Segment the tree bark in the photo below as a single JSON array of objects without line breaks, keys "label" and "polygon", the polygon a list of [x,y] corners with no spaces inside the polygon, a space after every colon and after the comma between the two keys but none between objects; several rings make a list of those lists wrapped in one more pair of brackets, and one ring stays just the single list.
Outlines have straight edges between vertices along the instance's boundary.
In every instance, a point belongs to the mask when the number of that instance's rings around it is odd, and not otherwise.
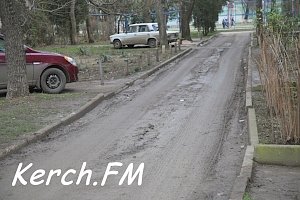
[{"label": "tree bark", "polygon": [[151,23],[152,21],[150,13],[151,9],[152,3],[153,0],[145,0],[143,4],[144,4],[143,13],[142,12],[144,22],[147,23]]},{"label": "tree bark", "polygon": [[71,23],[70,32],[70,40],[72,45],[78,44],[77,43],[77,34],[76,25],[75,8],[76,0],[72,0],[71,2],[70,11],[70,19]]},{"label": "tree bark", "polygon": [[298,73],[298,80],[297,95],[298,102],[297,104],[298,110],[297,115],[296,132],[297,130],[296,134],[296,138],[293,139],[297,140],[299,141],[294,141],[299,143],[300,141],[300,73]]},{"label": "tree bark", "polygon": [[180,3],[180,20],[181,28],[180,26],[181,33],[181,37],[184,39],[192,41],[190,31],[190,22],[191,22],[193,7],[194,9],[195,0],[181,0]]},{"label": "tree bark", "polygon": [[24,10],[25,6],[24,1],[12,0],[0,0],[0,16],[2,21],[3,31],[5,35],[6,60],[6,64],[8,69],[8,78],[7,93],[6,98],[9,99],[25,96],[29,95],[29,91],[26,73],[26,61],[23,38],[22,27],[25,20],[24,15]]},{"label": "tree bark", "polygon": [[164,8],[164,6],[162,2],[162,0],[157,0],[156,3],[156,7],[157,19],[159,30],[159,37],[160,43],[161,45],[165,45],[166,49],[170,48],[169,47],[167,38],[166,25],[166,20],[165,16],[163,12]]},{"label": "tree bark", "polygon": [[94,43],[94,39],[93,39],[91,27],[90,16],[88,15],[86,19],[86,27],[87,31],[88,41],[90,43]]},{"label": "tree bark", "polygon": [[260,43],[259,45],[263,44],[262,43],[262,36],[261,36],[263,24],[263,20],[262,5],[262,1],[258,0],[255,2],[257,2],[256,6],[256,10],[257,26],[257,35],[259,39],[260,37]]}]

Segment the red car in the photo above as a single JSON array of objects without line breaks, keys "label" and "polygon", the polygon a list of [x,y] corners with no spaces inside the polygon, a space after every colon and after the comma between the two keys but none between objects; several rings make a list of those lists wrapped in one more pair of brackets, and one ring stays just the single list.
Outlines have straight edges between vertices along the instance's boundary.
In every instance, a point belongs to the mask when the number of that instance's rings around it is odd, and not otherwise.
[{"label": "red car", "polygon": [[[65,88],[65,84],[68,83],[78,81],[78,68],[74,59],[70,58],[70,57],[54,53],[45,52],[37,51],[25,46],[26,56],[26,66],[28,83],[30,88],[37,88],[42,90],[47,93],[59,93]],[[8,80],[7,67],[5,60],[5,44],[4,36],[0,34],[0,89],[6,89]]]}]

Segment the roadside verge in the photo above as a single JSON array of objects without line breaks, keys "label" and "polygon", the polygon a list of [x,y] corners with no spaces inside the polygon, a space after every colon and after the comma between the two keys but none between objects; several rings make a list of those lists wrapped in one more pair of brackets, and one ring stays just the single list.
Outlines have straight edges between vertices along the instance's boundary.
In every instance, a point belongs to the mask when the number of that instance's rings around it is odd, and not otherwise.
[{"label": "roadside verge", "polygon": [[249,48],[248,63],[248,68],[246,87],[246,100],[247,120],[249,140],[249,144],[247,147],[242,166],[241,171],[239,175],[236,179],[230,196],[230,200],[243,200],[250,182],[252,182],[253,174],[254,162],[265,165],[276,165],[293,167],[297,166],[298,168],[300,165],[300,145],[283,145],[263,144],[259,144],[258,130],[257,125],[257,119],[255,109],[253,106],[252,91],[252,73],[254,65],[252,58],[253,34],[251,34],[251,44]]},{"label": "roadside verge", "polygon": [[44,138],[53,132],[61,127],[66,126],[79,119],[92,110],[104,100],[109,99],[131,86],[138,80],[145,79],[169,64],[179,59],[181,59],[185,56],[191,53],[194,48],[190,47],[182,52],[160,64],[152,69],[141,74],[140,76],[133,80],[124,84],[118,89],[116,89],[109,93],[105,95],[103,94],[99,94],[93,98],[87,103],[78,110],[79,111],[74,112],[66,117],[59,120],[59,121],[45,127],[37,131],[27,135],[23,137],[6,148],[0,150],[0,160],[11,154],[16,152],[22,148],[43,138]]},{"label": "roadside verge", "polygon": [[[246,150],[243,161],[241,170],[234,183],[230,196],[230,200],[243,200],[244,194],[247,187],[249,181],[252,175],[253,163],[254,150],[254,146],[258,141],[257,137],[256,139],[257,131],[255,117],[253,121],[253,116],[255,116],[255,112],[253,108],[252,107],[252,95],[251,93],[252,83],[251,72],[252,74],[251,67],[251,61],[253,41],[253,34],[250,34],[251,40],[250,46],[249,47],[247,65],[247,73],[246,78],[247,76],[246,85],[246,109],[248,114],[247,115],[248,128],[249,140],[249,145],[247,145]],[[256,131],[256,136],[255,134]]]}]

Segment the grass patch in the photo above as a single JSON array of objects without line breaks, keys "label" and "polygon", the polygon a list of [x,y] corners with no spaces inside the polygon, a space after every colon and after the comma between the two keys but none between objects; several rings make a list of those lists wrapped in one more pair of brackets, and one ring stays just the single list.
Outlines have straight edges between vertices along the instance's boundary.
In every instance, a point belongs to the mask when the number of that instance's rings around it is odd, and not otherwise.
[{"label": "grass patch", "polygon": [[80,93],[64,92],[59,94],[55,94],[39,93],[40,94],[36,93],[35,93],[32,95],[37,101],[42,100],[46,101],[59,100],[66,100],[74,98],[79,97],[83,94]]},{"label": "grass patch", "polygon": [[252,200],[252,199],[249,193],[247,192],[246,192],[243,197],[243,200]]},{"label": "grass patch", "polygon": [[217,31],[213,32],[209,32],[207,36],[203,36],[202,31],[200,31],[200,33],[197,31],[191,31],[191,38],[195,38],[208,37],[212,36],[220,32]]},{"label": "grass patch", "polygon": [[252,92],[264,92],[264,89],[262,85],[259,85],[252,87]]},{"label": "grass patch", "polygon": [[282,139],[280,129],[280,125],[278,119],[272,115],[271,111],[268,108],[266,101],[265,95],[262,86],[255,86],[257,87],[253,87],[252,91],[253,99],[253,105],[256,111],[257,125],[258,131],[259,143],[264,144],[284,144],[284,142]]},{"label": "grass patch", "polygon": [[82,96],[87,94],[76,92],[67,92],[60,94],[54,94],[36,93],[30,94],[30,96],[9,101],[4,98],[6,97],[0,97],[0,108],[1,112],[0,119],[0,146],[6,143],[10,143],[11,141],[15,140],[19,137],[28,133],[34,132],[38,130],[46,125],[63,117],[70,113],[74,107],[73,105],[77,105],[80,106],[77,101],[79,101]]},{"label": "grass patch", "polygon": [[0,121],[1,121],[0,128],[0,142],[3,143],[16,139],[19,135],[26,133],[35,131],[36,130],[41,127],[37,122],[36,118],[36,114],[38,113],[37,109],[33,106],[32,106],[31,102],[27,101],[24,99],[18,99],[20,100],[9,101],[1,100],[1,104],[0,106],[1,110]]},{"label": "grass patch", "polygon": [[252,28],[246,28],[240,29],[242,28],[236,29],[232,28],[230,29],[221,29],[217,31],[222,32],[240,32],[249,31],[253,31],[256,29]]},{"label": "grass patch", "polygon": [[73,56],[96,55],[102,54],[106,51],[109,51],[112,47],[109,45],[50,45],[52,46],[41,47],[36,49],[43,51],[59,53],[65,55],[71,56],[75,57]]}]

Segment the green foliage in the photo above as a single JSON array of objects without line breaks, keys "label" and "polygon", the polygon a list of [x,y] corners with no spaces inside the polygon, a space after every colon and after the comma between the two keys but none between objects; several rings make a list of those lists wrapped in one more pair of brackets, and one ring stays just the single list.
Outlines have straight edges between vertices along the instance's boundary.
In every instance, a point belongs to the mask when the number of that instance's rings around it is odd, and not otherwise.
[{"label": "green foliage", "polygon": [[290,17],[286,15],[284,15],[275,10],[271,12],[270,12],[268,16],[268,28],[274,33],[287,33],[298,29],[299,27],[299,18],[295,17]]},{"label": "green foliage", "polygon": [[[69,35],[70,31],[71,24],[70,17],[70,9],[69,0],[53,0],[52,4],[48,4],[47,6],[47,10],[53,11],[55,12],[52,12],[48,13],[48,17],[52,24],[56,26],[56,30],[59,35],[64,36]],[[88,14],[88,6],[85,0],[76,0],[75,8],[76,24],[80,24],[81,23],[85,20]]]},{"label": "green foliage", "polygon": [[[53,44],[57,35],[61,37],[69,37],[71,24],[70,19],[70,0],[52,0],[47,2],[38,0],[35,6],[31,10],[27,10],[27,22],[23,28],[24,28],[26,43],[31,46],[44,45],[48,45]],[[88,3],[84,0],[76,0],[75,8],[76,22],[78,24],[82,23],[86,18],[88,14],[89,10]]]},{"label": "green foliage", "polygon": [[199,29],[203,27],[203,35],[207,36],[209,32],[214,32],[215,30],[215,23],[218,19],[218,15],[226,1],[222,0],[203,0],[199,1],[195,1],[195,4],[193,12],[194,24],[195,27]]},{"label": "green foliage", "polygon": [[84,51],[87,55],[88,56],[100,55],[103,54],[111,49],[111,46],[108,44],[98,44],[94,45],[54,45],[43,47],[39,47],[36,49],[43,51],[54,52],[66,55],[73,57],[80,56],[87,56],[81,51]]},{"label": "green foliage", "polygon": [[28,16],[28,22],[30,22],[25,24],[24,28],[26,43],[27,44],[34,47],[34,46],[41,45],[48,45],[53,43],[54,41],[54,33],[52,27],[48,25],[51,24],[48,17],[44,12],[38,11],[31,11],[33,12],[28,12],[27,18]]},{"label": "green foliage", "polygon": [[293,45],[295,39],[298,37],[297,32],[299,32],[300,28],[300,18],[298,17],[294,17],[287,15],[286,15],[275,10],[273,10],[268,14],[268,18],[267,19],[268,23],[266,27],[265,26],[265,31],[267,31],[272,35],[277,35],[281,40],[286,48],[287,48],[291,45]]},{"label": "green foliage", "polygon": [[252,200],[252,199],[249,193],[245,193],[243,197],[243,200]]}]

